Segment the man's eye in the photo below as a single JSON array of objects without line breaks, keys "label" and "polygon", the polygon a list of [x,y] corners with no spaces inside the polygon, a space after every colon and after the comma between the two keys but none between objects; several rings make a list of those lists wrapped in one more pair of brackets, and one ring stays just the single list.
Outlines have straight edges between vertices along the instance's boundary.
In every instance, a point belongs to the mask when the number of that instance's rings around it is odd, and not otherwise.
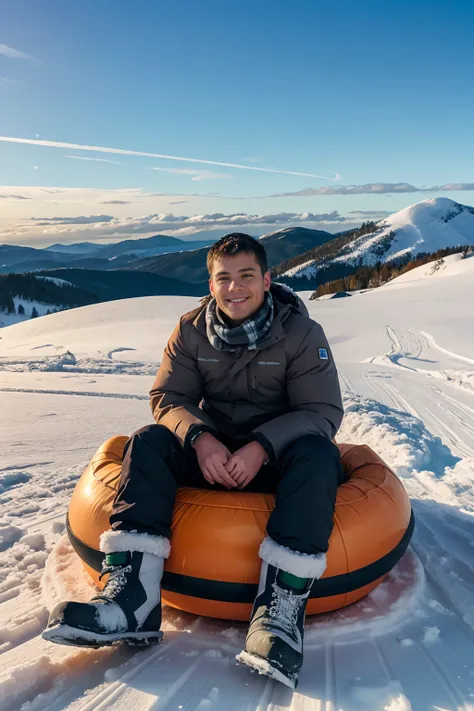
[{"label": "man's eye", "polygon": [[244,273],[243,278],[251,278],[252,276],[252,274],[245,274]]}]

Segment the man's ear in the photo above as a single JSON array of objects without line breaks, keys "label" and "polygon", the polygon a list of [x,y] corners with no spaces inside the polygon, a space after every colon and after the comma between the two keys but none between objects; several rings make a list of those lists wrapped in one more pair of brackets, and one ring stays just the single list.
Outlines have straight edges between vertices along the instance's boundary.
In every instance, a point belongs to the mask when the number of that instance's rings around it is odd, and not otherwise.
[{"label": "man's ear", "polygon": [[208,281],[209,285],[209,290],[211,295],[214,296],[214,293],[212,280],[211,276]]},{"label": "man's ear", "polygon": [[267,291],[270,289],[271,283],[271,275],[270,271],[266,271],[264,275],[264,290]]}]

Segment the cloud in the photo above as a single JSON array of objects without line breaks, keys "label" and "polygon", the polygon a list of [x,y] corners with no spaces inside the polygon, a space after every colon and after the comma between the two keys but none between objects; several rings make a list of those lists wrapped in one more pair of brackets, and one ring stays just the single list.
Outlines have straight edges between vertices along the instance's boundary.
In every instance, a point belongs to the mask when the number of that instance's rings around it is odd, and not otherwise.
[{"label": "cloud", "polygon": [[276,198],[287,197],[304,197],[322,195],[341,195],[376,194],[395,194],[454,191],[467,191],[474,190],[474,183],[461,183],[419,188],[407,183],[370,183],[372,184],[343,186],[327,186],[319,188],[308,188],[295,192],[288,192],[269,195],[260,197]]},{"label": "cloud", "polygon": [[350,211],[345,214],[349,215],[364,218],[368,217],[369,218],[380,218],[389,216],[393,213],[389,211],[379,210],[369,210],[365,211],[361,210],[356,210],[354,211]]},{"label": "cloud", "polygon": [[0,82],[10,83],[14,83],[14,80],[6,77],[0,76]]},{"label": "cloud", "polygon": [[101,201],[100,204],[117,205],[121,205],[132,204],[132,202],[131,201],[115,200],[110,200],[108,201]]},{"label": "cloud", "polygon": [[114,164],[120,165],[120,163],[119,162],[106,159],[98,158],[92,158],[88,157],[76,156],[65,155],[64,158],[70,159],[99,162]]},{"label": "cloud", "polygon": [[186,200],[177,200],[175,201],[170,201],[169,205],[184,204],[188,201]]},{"label": "cloud", "polygon": [[[102,236],[146,234],[164,230],[173,232],[178,230],[187,234],[192,234],[204,229],[210,229],[258,226],[280,226],[300,224],[331,223],[343,223],[347,220],[336,211],[330,213],[316,214],[306,212],[302,213],[281,213],[249,215],[245,213],[225,214],[219,213],[185,216],[175,215],[171,213],[159,213],[136,218],[130,217],[120,218],[107,215],[97,215],[70,217],[29,218],[29,223],[33,223],[37,227],[51,227],[55,233],[58,227],[83,226],[91,226],[102,229]],[[45,235],[48,230],[42,230]]]},{"label": "cloud", "polygon": [[209,171],[204,170],[184,169],[164,168],[158,167],[151,167],[150,170],[182,175],[192,175],[192,181],[199,181],[217,179],[228,179],[232,177],[230,174],[220,173]]},{"label": "cloud", "polygon": [[27,54],[10,47],[4,44],[0,44],[0,55],[3,55],[13,59],[20,59],[32,61],[39,63],[44,63],[39,60]]},{"label": "cloud", "polygon": [[103,215],[93,215],[89,216],[65,217],[37,218],[29,218],[30,220],[35,222],[37,226],[64,225],[89,225],[97,223],[107,223],[114,220],[113,216]]},{"label": "cloud", "polygon": [[[85,240],[99,242],[150,236],[156,234],[169,234],[181,238],[214,240],[231,231],[243,231],[255,236],[292,226],[325,229],[331,232],[335,232],[357,226],[362,220],[348,216],[346,217],[334,211],[328,213],[292,212],[284,212],[249,214],[242,212],[227,214],[221,212],[200,214],[180,215],[165,211],[133,217],[125,217],[102,214],[84,214],[76,216],[71,212],[60,215],[56,212],[54,216],[26,217],[24,211],[12,219],[4,218],[0,220],[0,242],[38,246],[46,246],[53,242],[72,243]],[[66,202],[63,206],[82,203],[80,199],[75,202]],[[134,197],[130,195],[132,202],[138,204]],[[47,206],[47,202],[41,202],[43,209]],[[100,203],[96,199],[95,206]],[[116,203],[113,199],[108,203]]]},{"label": "cloud", "polygon": [[32,198],[17,194],[0,194],[0,199],[4,199],[25,200],[32,200],[30,199]]},{"label": "cloud", "polygon": [[261,154],[258,155],[249,157],[245,157],[244,160],[249,163],[256,163],[260,162],[265,159],[265,155]]},{"label": "cloud", "polygon": [[[137,151],[113,148],[70,143],[13,137],[4,136],[0,136],[0,141],[4,142],[31,145],[46,147],[77,150],[124,155],[143,157],[149,157],[169,160],[239,169],[243,170],[286,175],[315,178],[332,179],[327,176],[324,176],[308,173],[259,167],[226,162],[222,162],[209,160],[178,156],[166,155],[157,153]],[[340,176],[336,174],[336,181]]]}]

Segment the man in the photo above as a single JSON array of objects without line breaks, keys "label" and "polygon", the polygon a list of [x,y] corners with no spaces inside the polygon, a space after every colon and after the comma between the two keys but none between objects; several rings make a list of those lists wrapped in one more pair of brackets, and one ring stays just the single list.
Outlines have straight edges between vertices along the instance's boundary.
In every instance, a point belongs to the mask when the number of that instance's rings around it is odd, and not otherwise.
[{"label": "man", "polygon": [[52,613],[44,637],[60,643],[96,646],[119,640],[134,642],[160,639],[161,613],[160,586],[165,558],[169,555],[172,512],[178,486],[276,492],[276,501],[260,551],[262,562],[260,581],[245,646],[237,660],[295,688],[302,663],[305,609],[312,583],[324,573],[337,489],[343,478],[338,449],[331,441],[341,423],[343,412],[337,372],[322,327],[310,319],[303,303],[292,291],[271,282],[265,251],[259,240],[239,233],[225,236],[211,247],[207,259],[210,293],[204,304],[183,316],[170,337],[150,395],[155,424],[140,428],[126,443],[119,487],[110,519],[111,529],[101,536],[101,549],[105,556],[102,574],[110,574],[102,594],[87,603],[62,602]]}]

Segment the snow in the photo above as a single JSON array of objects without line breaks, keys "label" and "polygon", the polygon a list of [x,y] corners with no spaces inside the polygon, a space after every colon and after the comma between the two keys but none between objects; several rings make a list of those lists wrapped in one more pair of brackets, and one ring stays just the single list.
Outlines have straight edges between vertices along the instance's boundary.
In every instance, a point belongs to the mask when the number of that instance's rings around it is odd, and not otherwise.
[{"label": "snow", "polygon": [[324,326],[338,364],[347,412],[337,440],[368,444],[394,468],[410,495],[417,525],[408,552],[378,589],[353,606],[306,620],[305,661],[296,692],[235,664],[235,655],[241,651],[246,631],[245,624],[201,618],[169,608],[164,609],[164,644],[140,651],[121,646],[92,650],[53,645],[40,638],[51,606],[64,599],[89,600],[96,592],[64,535],[64,517],[74,485],[96,448],[111,435],[128,434],[152,420],[147,396],[166,341],[179,316],[199,303],[191,297],[150,297],[88,306],[3,328],[0,341],[0,458],[0,708],[4,711],[77,711],[94,709],[257,711],[288,708],[298,711],[427,711],[433,709],[474,711],[474,334],[471,305],[474,301],[474,258],[462,260],[454,254],[436,271],[425,265],[377,289],[345,299],[309,301],[310,292],[302,294],[312,316]]},{"label": "snow", "polygon": [[[51,311],[58,307],[48,303],[44,303],[34,300],[25,299],[14,295],[13,300],[15,307],[16,313],[10,314],[0,310],[0,328],[10,326],[30,320],[33,308],[37,308],[38,316],[45,316],[48,310]],[[23,315],[17,313],[19,304],[22,304],[25,310],[25,314]]]},{"label": "snow", "polygon": [[61,285],[74,286],[69,281],[62,279],[53,277],[36,275],[36,279],[38,279],[48,281],[53,283],[57,285]]},{"label": "snow", "polygon": [[[376,232],[358,238],[345,247],[338,256],[325,262],[325,266],[332,263],[354,263],[360,260],[367,265],[372,265],[379,261],[387,261],[410,255],[414,257],[419,252],[433,253],[442,248],[474,244],[474,208],[460,204],[447,198],[438,197],[425,200],[414,204],[394,214],[378,223]],[[284,276],[301,277],[314,277],[319,268],[314,260],[309,260],[285,272]],[[385,241],[393,231],[395,236],[392,242],[379,254]]]}]

